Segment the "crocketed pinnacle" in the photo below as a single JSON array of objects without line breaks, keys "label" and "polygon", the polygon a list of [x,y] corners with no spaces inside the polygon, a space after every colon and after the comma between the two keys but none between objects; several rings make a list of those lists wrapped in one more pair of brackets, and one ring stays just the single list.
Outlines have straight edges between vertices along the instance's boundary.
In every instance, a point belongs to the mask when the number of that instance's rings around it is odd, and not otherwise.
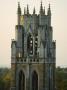
[{"label": "crocketed pinnacle", "polygon": [[40,14],[43,14],[43,9],[42,2],[41,0],[40,12]]},{"label": "crocketed pinnacle", "polygon": [[45,15],[45,6],[43,12]]},{"label": "crocketed pinnacle", "polygon": [[29,15],[29,8],[27,3],[27,15]]},{"label": "crocketed pinnacle", "polygon": [[51,15],[51,12],[50,3],[49,6],[47,14],[50,15]]},{"label": "crocketed pinnacle", "polygon": [[18,2],[18,10],[17,12],[20,16],[21,14],[20,2]]},{"label": "crocketed pinnacle", "polygon": [[26,14],[26,8],[24,6],[24,14]]},{"label": "crocketed pinnacle", "polygon": [[34,6],[33,14],[35,14],[35,8]]}]

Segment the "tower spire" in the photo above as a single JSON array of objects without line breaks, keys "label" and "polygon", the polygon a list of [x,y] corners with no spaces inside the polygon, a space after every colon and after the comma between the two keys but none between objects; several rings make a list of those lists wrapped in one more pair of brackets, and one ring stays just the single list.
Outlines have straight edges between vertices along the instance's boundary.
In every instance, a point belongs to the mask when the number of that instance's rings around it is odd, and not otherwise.
[{"label": "tower spire", "polygon": [[43,14],[43,9],[42,2],[41,0],[40,12],[40,14]]}]

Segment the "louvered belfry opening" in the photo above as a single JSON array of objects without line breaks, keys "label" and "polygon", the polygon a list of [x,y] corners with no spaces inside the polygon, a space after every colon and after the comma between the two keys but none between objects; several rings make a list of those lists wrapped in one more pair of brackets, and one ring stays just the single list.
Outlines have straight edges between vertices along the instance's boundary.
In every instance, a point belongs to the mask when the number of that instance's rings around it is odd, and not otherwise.
[{"label": "louvered belfry opening", "polygon": [[27,48],[28,54],[32,55],[33,53],[33,38],[31,34],[29,33],[27,40]]}]

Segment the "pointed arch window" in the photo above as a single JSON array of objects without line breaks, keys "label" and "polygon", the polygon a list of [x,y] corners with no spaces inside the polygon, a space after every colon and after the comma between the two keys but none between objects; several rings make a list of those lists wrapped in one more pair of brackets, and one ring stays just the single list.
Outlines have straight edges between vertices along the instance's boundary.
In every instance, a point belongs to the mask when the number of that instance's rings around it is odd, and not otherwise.
[{"label": "pointed arch window", "polygon": [[35,70],[32,75],[32,90],[38,90],[38,76]]},{"label": "pointed arch window", "polygon": [[19,85],[18,90],[25,90],[25,76],[23,71],[20,71],[19,74],[19,80],[18,87]]}]

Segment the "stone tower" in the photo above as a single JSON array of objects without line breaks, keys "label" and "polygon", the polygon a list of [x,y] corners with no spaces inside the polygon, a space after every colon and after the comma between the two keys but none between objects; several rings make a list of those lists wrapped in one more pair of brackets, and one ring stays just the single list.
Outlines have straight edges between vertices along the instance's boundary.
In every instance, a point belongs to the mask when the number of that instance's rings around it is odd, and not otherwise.
[{"label": "stone tower", "polygon": [[50,4],[47,12],[47,16],[45,13],[45,8],[43,8],[42,3],[41,1],[40,11],[38,15],[37,15],[34,7],[33,14],[30,14],[29,12],[29,8],[27,4],[27,8],[28,9],[24,8],[24,15],[21,14],[20,2],[19,4],[18,2],[18,12],[17,10],[18,23],[15,28],[15,40],[12,40],[11,49],[11,65],[12,75],[11,86],[11,90],[55,90],[55,72],[56,56],[56,43],[53,39],[53,29],[51,25],[51,13]]}]

